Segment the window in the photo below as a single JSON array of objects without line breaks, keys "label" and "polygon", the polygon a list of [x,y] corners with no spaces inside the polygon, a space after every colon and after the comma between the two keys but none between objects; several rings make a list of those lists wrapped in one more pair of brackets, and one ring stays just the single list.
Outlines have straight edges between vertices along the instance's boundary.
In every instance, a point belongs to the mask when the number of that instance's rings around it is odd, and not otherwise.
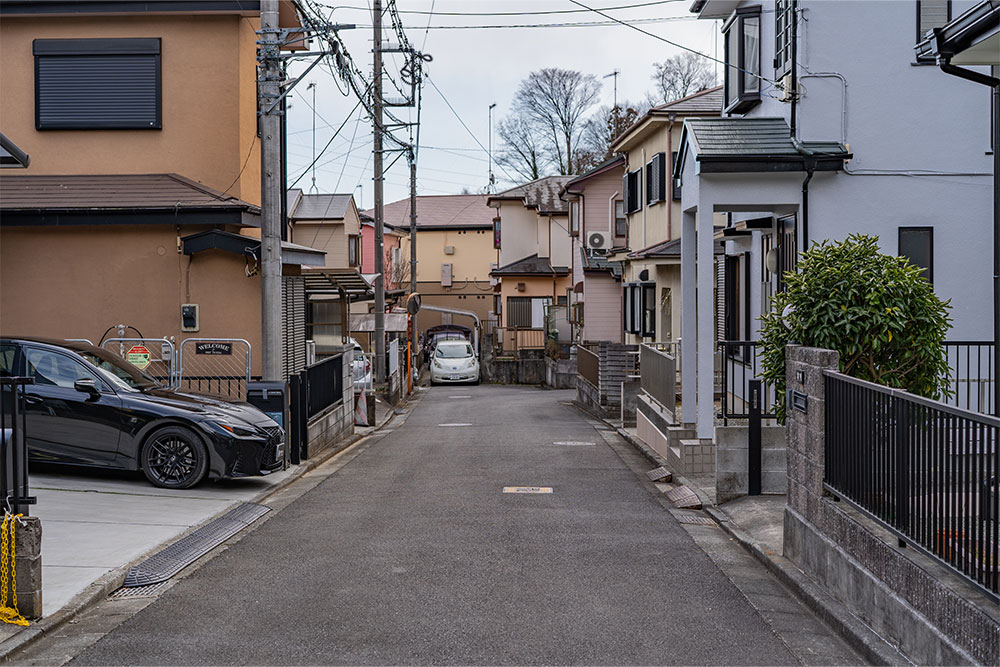
[{"label": "window", "polygon": [[641,168],[634,171],[626,173],[623,179],[623,187],[625,206],[625,212],[629,214],[639,211],[642,207],[641,198]]},{"label": "window", "polygon": [[76,381],[80,379],[89,379],[94,381],[99,387],[104,388],[104,384],[97,376],[81,363],[65,355],[47,350],[31,348],[26,348],[25,352],[27,371],[28,376],[33,378],[36,385],[57,386],[67,388],[73,388]]},{"label": "window", "polygon": [[[923,41],[929,31],[943,26],[951,20],[951,0],[916,0],[916,43]],[[932,57],[917,58],[918,63],[934,64],[936,60]]]},{"label": "window", "polygon": [[356,235],[348,235],[348,260],[349,266],[354,267],[359,265],[360,261],[360,250],[359,237]]},{"label": "window", "polygon": [[36,129],[161,129],[161,82],[160,41],[157,37],[137,39],[36,39],[33,43],[35,66],[35,111]]},{"label": "window", "polygon": [[624,203],[621,199],[614,202],[614,232],[616,236],[626,238],[628,233],[627,220],[624,209]]},{"label": "window", "polygon": [[933,227],[899,227],[898,252],[899,256],[907,258],[911,264],[924,270],[923,276],[933,284]]},{"label": "window", "polygon": [[760,6],[737,9],[723,27],[725,52],[725,112],[730,113],[744,113],[760,102]]},{"label": "window", "polygon": [[624,329],[626,333],[638,334],[644,337],[655,337],[655,320],[656,312],[655,283],[631,283],[624,285],[623,294]]},{"label": "window", "polygon": [[493,219],[493,233],[494,249],[501,249],[501,220],[498,216]]},{"label": "window", "polygon": [[665,153],[656,153],[646,166],[646,190],[647,196],[646,200],[649,205],[666,200],[666,160]]},{"label": "window", "polygon": [[677,163],[677,151],[673,151],[671,154],[671,169],[673,173],[671,181],[671,196],[673,201],[681,201],[682,193],[681,180]]},{"label": "window", "polygon": [[532,325],[532,297],[508,297],[506,307],[506,328],[530,328]]},{"label": "window", "polygon": [[580,224],[580,203],[578,200],[569,202],[569,223],[570,227],[569,232],[570,236],[576,237],[579,236]]},{"label": "window", "polygon": [[16,375],[14,366],[17,347],[11,344],[2,344],[0,347],[0,377],[8,377]]},{"label": "window", "polygon": [[780,78],[791,71],[791,60],[793,24],[795,18],[792,9],[792,0],[775,0],[775,48],[774,67],[776,78]]}]

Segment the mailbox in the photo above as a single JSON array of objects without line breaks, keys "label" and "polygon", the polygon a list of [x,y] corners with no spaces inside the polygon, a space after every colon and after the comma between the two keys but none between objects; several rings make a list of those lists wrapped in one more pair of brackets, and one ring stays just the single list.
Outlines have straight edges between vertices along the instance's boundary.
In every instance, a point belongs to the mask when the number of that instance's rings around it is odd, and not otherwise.
[{"label": "mailbox", "polygon": [[287,387],[284,382],[268,381],[252,381],[247,384],[247,402],[265,413],[287,432],[285,416],[285,411],[287,404]]}]

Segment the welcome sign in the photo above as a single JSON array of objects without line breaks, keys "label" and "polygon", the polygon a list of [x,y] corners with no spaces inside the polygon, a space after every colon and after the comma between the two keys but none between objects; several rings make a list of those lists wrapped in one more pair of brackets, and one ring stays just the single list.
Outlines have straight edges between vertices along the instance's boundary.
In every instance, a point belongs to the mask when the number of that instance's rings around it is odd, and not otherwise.
[{"label": "welcome sign", "polygon": [[232,343],[228,342],[208,341],[210,342],[197,342],[195,345],[195,353],[199,355],[232,355]]}]

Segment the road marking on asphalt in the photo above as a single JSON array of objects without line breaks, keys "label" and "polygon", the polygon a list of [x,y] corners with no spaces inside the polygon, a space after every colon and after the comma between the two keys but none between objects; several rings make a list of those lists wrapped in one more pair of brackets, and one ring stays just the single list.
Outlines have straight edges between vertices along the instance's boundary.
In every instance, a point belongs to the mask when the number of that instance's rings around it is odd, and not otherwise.
[{"label": "road marking on asphalt", "polygon": [[503,488],[503,493],[522,494],[549,494],[553,493],[552,487],[522,486],[509,486]]},{"label": "road marking on asphalt", "polygon": [[439,427],[464,427],[471,426],[474,424],[468,423],[444,423],[442,424],[438,424]]},{"label": "road marking on asphalt", "polygon": [[552,443],[553,445],[560,446],[574,447],[585,446],[595,446],[596,443],[592,442],[574,441],[557,441]]},{"label": "road marking on asphalt", "polygon": [[470,395],[453,395],[448,397],[451,399],[470,399],[473,397]]}]

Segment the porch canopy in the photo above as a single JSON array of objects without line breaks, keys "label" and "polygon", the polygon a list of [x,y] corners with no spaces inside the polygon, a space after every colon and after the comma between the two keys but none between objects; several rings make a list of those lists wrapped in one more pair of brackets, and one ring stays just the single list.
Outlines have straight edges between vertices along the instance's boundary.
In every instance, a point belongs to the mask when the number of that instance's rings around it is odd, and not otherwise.
[{"label": "porch canopy", "polygon": [[800,212],[804,179],[827,178],[818,173],[842,170],[844,161],[852,157],[844,145],[834,141],[799,142],[793,138],[784,118],[685,118],[673,173],[680,175],[682,222],[680,249],[682,304],[682,341],[696,341],[696,345],[682,345],[682,412],[685,422],[695,424],[698,438],[711,438],[714,434],[715,287],[717,278],[714,256],[719,242],[713,222],[715,213],[730,213],[732,220],[747,218],[774,220],[773,226],[725,237],[726,244],[739,244],[741,252],[749,253],[747,261],[761,263],[761,235],[778,231],[778,219]]}]

